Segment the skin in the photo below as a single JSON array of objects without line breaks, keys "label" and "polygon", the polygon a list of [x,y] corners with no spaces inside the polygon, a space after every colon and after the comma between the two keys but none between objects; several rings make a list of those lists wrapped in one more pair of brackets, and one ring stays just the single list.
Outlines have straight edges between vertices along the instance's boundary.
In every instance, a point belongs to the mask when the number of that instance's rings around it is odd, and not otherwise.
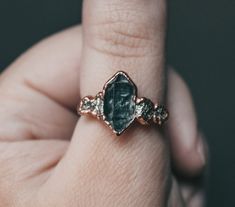
[{"label": "skin", "polygon": [[[106,207],[115,206],[128,207],[151,207],[155,206],[182,207],[198,207],[203,206],[204,200],[202,189],[195,180],[202,176],[207,160],[206,145],[202,135],[198,130],[196,117],[191,96],[187,86],[180,76],[170,68],[164,73],[165,61],[164,57],[166,21],[166,4],[164,0],[135,0],[131,1],[121,0],[85,0],[83,13],[83,27],[77,26],[67,29],[40,42],[20,57],[1,74],[0,81],[0,152],[0,207]],[[75,110],[80,98],[86,95],[95,95],[109,77],[119,70],[123,70],[127,72],[137,85],[139,97],[145,96],[155,101],[164,101],[164,91],[166,86],[166,104],[170,112],[170,118],[162,131],[154,127],[147,127],[136,124],[118,138],[113,135],[109,128],[102,123],[89,117],[78,118]]]}]

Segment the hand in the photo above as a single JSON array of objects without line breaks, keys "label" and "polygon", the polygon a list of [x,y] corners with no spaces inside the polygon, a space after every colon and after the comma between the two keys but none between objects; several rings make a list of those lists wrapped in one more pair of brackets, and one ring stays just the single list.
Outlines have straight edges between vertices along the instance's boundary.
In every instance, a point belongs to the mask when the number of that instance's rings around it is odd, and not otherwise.
[{"label": "hand", "polygon": [[[0,107],[1,113],[0,122],[1,126],[0,133],[0,207],[78,207],[113,207],[118,206],[123,207],[182,206],[197,207],[202,206],[203,198],[203,193],[192,181],[202,174],[206,162],[205,145],[201,136],[197,129],[196,119],[190,94],[184,82],[173,70],[169,70],[167,79],[164,79],[164,54],[165,20],[166,12],[164,0],[135,1],[117,0],[85,0],[84,10],[83,35],[80,27],[74,27],[48,38],[37,45],[24,54],[17,60],[0,76]],[[134,126],[127,131],[120,138],[116,138],[104,124],[87,117],[78,118],[75,109],[80,97],[90,94],[95,95],[109,77],[113,75],[118,70],[124,70],[133,78],[139,90],[139,96],[145,96],[155,101],[162,100],[164,90],[163,83],[167,84],[167,103],[170,113],[170,118],[166,126],[165,132],[161,133],[153,127]]]}]

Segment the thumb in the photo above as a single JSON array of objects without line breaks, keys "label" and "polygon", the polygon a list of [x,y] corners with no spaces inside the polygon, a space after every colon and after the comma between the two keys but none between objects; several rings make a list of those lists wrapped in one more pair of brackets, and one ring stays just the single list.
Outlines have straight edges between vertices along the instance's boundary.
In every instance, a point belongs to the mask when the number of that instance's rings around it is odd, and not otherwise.
[{"label": "thumb", "polygon": [[[70,146],[66,154],[57,167],[47,184],[48,194],[63,195],[63,198],[58,198],[61,206],[66,206],[72,202],[71,206],[161,206],[165,203],[169,168],[169,159],[167,146],[164,139],[158,130],[153,127],[145,127],[135,124],[120,137],[116,137],[105,124],[89,117],[82,117],[77,124]],[[133,1],[119,0],[85,0],[84,5],[84,24],[83,61],[81,67],[81,96],[94,95],[102,89],[104,83],[118,70],[122,70],[128,73],[133,79],[139,90],[138,97],[146,96],[154,102],[161,100],[163,88],[164,49],[165,25],[165,0],[137,0]]]}]

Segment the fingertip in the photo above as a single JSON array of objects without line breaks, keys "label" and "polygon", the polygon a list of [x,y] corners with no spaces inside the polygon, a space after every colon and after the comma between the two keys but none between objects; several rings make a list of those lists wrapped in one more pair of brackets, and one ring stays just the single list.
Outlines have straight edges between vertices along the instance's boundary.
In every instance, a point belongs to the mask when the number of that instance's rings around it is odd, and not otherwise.
[{"label": "fingertip", "polygon": [[205,142],[202,138],[200,134],[199,132],[197,136],[195,139],[195,144],[192,145],[191,148],[187,148],[183,149],[184,145],[179,146],[178,152],[176,149],[172,155],[174,162],[174,166],[175,172],[179,174],[180,176],[182,175],[188,177],[197,177],[201,175],[203,173],[207,163],[206,149]]},{"label": "fingertip", "polygon": [[196,116],[193,102],[191,94],[186,84],[182,78],[170,67],[168,77],[168,86],[167,103],[170,113],[170,118],[168,123],[166,132],[169,137],[171,146],[173,165],[176,171],[189,177],[198,175],[202,172],[206,164],[206,160],[205,143],[202,134],[198,132],[197,120]]}]

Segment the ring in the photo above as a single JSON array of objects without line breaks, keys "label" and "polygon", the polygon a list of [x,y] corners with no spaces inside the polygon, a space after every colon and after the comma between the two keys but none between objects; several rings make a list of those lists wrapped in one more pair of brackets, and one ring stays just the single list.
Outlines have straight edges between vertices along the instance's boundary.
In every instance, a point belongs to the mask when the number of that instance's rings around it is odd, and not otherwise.
[{"label": "ring", "polygon": [[149,99],[145,98],[146,97],[140,98],[137,97],[137,87],[131,79],[124,71],[119,71],[106,82],[103,88],[103,91],[98,93],[95,97],[89,96],[84,97],[80,102],[77,109],[79,115],[84,115],[89,114],[95,117],[100,120],[103,120],[112,130],[117,136],[121,135],[136,119],[139,122],[144,125],[148,125],[154,123],[160,126],[168,119],[169,113],[163,105],[155,104]]}]

